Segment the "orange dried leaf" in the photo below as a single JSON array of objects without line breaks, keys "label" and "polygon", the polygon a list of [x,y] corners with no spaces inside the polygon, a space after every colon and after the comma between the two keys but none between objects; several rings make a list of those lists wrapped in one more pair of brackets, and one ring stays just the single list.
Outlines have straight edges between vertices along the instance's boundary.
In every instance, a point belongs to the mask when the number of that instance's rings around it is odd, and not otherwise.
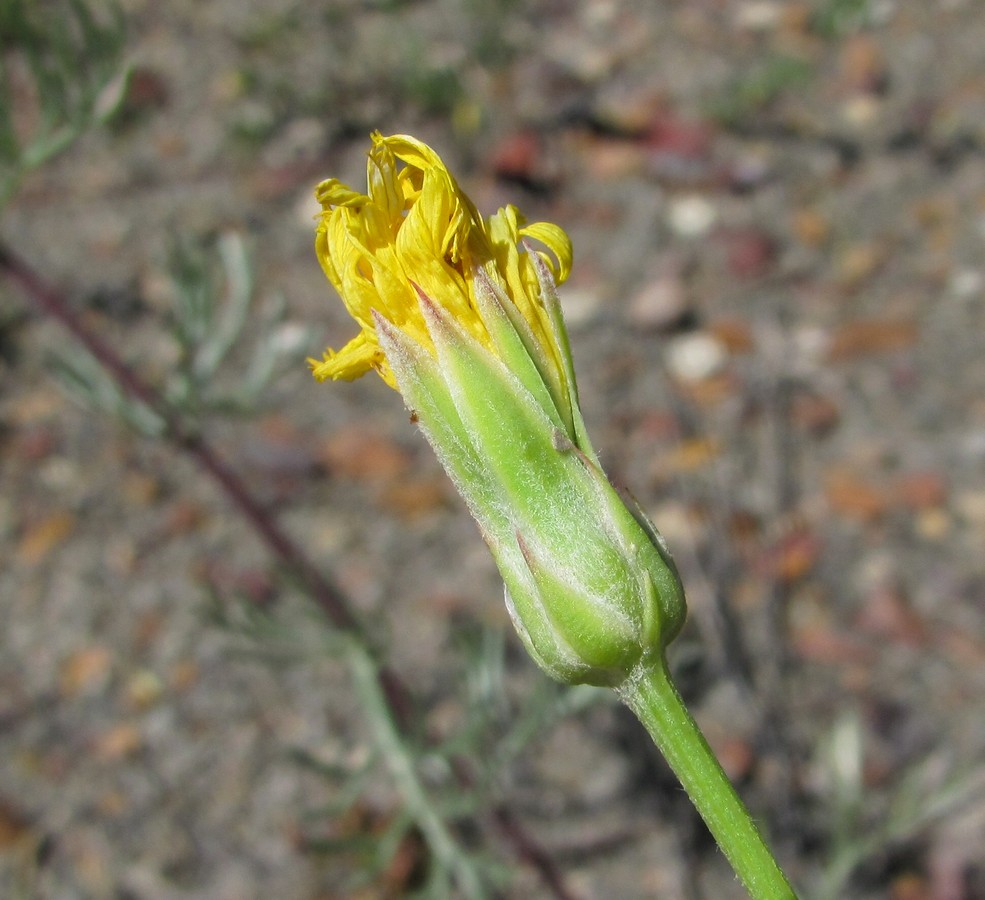
[{"label": "orange dried leaf", "polygon": [[59,676],[59,688],[63,696],[72,697],[94,690],[104,683],[109,674],[112,658],[109,650],[101,645],[85,648],[73,654],[63,663]]},{"label": "orange dried leaf", "polygon": [[911,472],[900,477],[895,484],[893,493],[898,502],[907,507],[916,510],[925,510],[943,506],[947,498],[947,487],[944,479],[938,472],[930,471]]},{"label": "orange dried leaf", "polygon": [[117,761],[132,756],[141,748],[143,741],[141,734],[136,725],[124,723],[113,727],[98,737],[95,743],[95,751],[97,756],[105,761]]},{"label": "orange dried leaf", "polygon": [[755,347],[754,339],[748,324],[738,319],[721,319],[711,324],[710,329],[713,336],[733,355],[747,354],[753,351]]},{"label": "orange dried leaf", "polygon": [[814,566],[820,554],[821,542],[814,532],[805,528],[798,528],[783,536],[769,551],[764,561],[769,574],[783,582],[793,582],[807,574]]},{"label": "orange dried leaf", "polygon": [[837,470],[829,474],[825,486],[825,496],[828,504],[832,511],[847,518],[867,522],[875,521],[885,513],[889,505],[889,498],[885,491],[865,480],[856,474],[845,470]]},{"label": "orange dried leaf", "polygon": [[721,447],[718,441],[710,438],[693,438],[682,442],[662,458],[660,467],[668,474],[677,474],[696,471],[703,468],[720,455]]},{"label": "orange dried leaf", "polygon": [[50,552],[66,539],[75,527],[75,518],[69,511],[61,511],[53,514],[32,526],[22,535],[16,553],[21,562],[27,565],[36,565],[44,560]]},{"label": "orange dried leaf", "polygon": [[797,211],[794,215],[791,224],[792,230],[800,243],[808,247],[815,248],[822,246],[827,240],[831,231],[830,221],[820,213],[812,209],[806,208]]},{"label": "orange dried leaf", "polygon": [[33,825],[25,813],[19,809],[9,804],[4,800],[0,798],[0,851],[6,850],[21,846],[30,841],[35,832]]},{"label": "orange dried leaf", "polygon": [[833,335],[828,357],[833,361],[851,359],[872,354],[886,353],[906,349],[913,346],[918,336],[918,329],[914,322],[902,320],[865,320],[846,324]]},{"label": "orange dried leaf", "polygon": [[391,484],[380,494],[379,501],[381,506],[404,519],[410,519],[430,513],[436,510],[450,507],[450,496],[446,481],[442,478],[428,478],[402,479]]}]

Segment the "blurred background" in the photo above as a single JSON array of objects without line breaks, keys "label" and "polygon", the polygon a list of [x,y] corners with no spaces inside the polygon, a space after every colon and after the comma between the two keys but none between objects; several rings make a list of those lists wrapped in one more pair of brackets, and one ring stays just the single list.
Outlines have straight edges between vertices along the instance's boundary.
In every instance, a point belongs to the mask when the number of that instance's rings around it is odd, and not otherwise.
[{"label": "blurred background", "polygon": [[0,767],[0,895],[15,898],[667,898],[742,897],[741,890],[638,724],[603,691],[555,689],[524,655],[509,624],[491,557],[396,395],[377,379],[317,386],[303,361],[355,332],[313,256],[314,184],[329,175],[362,185],[370,130],[413,133],[435,146],[485,214],[510,201],[572,234],[576,269],[562,291],[588,425],[610,476],[633,491],[670,542],[687,586],[691,618],[670,657],[687,702],[805,898],[985,898],[985,54],[985,10],[979,0],[483,0],[325,0],[318,2],[0,0]]}]

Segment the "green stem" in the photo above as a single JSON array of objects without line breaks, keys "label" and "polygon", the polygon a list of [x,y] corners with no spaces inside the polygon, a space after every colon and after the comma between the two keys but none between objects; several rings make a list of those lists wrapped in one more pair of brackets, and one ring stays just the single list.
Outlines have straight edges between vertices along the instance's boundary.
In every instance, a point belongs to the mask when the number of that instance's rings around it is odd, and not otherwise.
[{"label": "green stem", "polygon": [[618,689],[620,697],[645,726],[675,773],[721,849],[753,900],[788,900],[796,895],[758,830],[749,813],[722,769],[703,735],[686,708],[670,677],[665,660],[661,660],[637,672]]},{"label": "green stem", "polygon": [[481,900],[487,895],[482,885],[482,881],[466,850],[460,846],[430,801],[426,790],[418,778],[414,761],[393,720],[392,711],[388,705],[379,681],[377,664],[363,645],[351,640],[348,645],[350,669],[363,710],[374,730],[377,747],[381,750],[386,764],[410,814],[424,835],[432,851],[445,869],[453,874],[463,895],[471,900]]}]

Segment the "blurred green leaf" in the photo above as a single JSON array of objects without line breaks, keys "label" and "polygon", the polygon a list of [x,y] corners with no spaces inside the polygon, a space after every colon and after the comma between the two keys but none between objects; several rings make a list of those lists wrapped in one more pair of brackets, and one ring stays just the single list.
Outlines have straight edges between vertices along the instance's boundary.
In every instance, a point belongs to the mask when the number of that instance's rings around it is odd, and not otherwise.
[{"label": "blurred green leaf", "polygon": [[69,395],[84,405],[98,409],[105,414],[121,421],[137,433],[147,438],[158,438],[164,434],[166,426],[160,416],[146,405],[127,396],[110,374],[87,352],[78,350],[71,355],[63,354],[52,358],[49,365]]},{"label": "blurred green leaf", "polygon": [[710,115],[727,125],[734,126],[741,125],[744,120],[762,111],[786,92],[800,87],[809,81],[813,74],[813,68],[807,61],[793,56],[779,54],[768,57],[747,69],[729,83],[725,89],[711,104]]},{"label": "blurred green leaf", "polygon": [[9,200],[23,176],[68,148],[85,130],[111,117],[122,97],[125,74],[121,65],[125,34],[123,15],[117,3],[80,0],[0,0],[0,208]]},{"label": "blurred green leaf", "polygon": [[813,15],[811,22],[814,32],[827,39],[833,39],[852,34],[869,23],[872,17],[872,0],[827,0]]},{"label": "blurred green leaf", "polygon": [[[167,321],[168,333],[176,346],[175,361],[166,366],[163,381],[155,386],[166,407],[190,434],[201,430],[209,417],[255,415],[266,403],[266,394],[276,379],[310,352],[306,330],[288,321],[286,304],[280,295],[262,303],[257,298],[249,252],[240,233],[223,233],[212,250],[198,243],[175,241],[169,260],[174,307]],[[56,354],[51,367],[71,396],[113,417],[145,437],[162,437],[168,427],[161,415],[127,395],[101,365],[83,349]]]}]

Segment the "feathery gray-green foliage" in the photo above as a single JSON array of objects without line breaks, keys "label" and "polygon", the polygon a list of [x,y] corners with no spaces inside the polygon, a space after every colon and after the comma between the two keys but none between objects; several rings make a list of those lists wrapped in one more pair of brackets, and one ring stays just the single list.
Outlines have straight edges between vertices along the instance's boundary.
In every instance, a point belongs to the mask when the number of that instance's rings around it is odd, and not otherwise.
[{"label": "feathery gray-green foliage", "polygon": [[122,12],[116,4],[71,0],[0,0],[0,209],[12,197],[24,175],[70,147],[85,130],[111,117],[123,95],[126,77],[122,62],[125,32]]}]

